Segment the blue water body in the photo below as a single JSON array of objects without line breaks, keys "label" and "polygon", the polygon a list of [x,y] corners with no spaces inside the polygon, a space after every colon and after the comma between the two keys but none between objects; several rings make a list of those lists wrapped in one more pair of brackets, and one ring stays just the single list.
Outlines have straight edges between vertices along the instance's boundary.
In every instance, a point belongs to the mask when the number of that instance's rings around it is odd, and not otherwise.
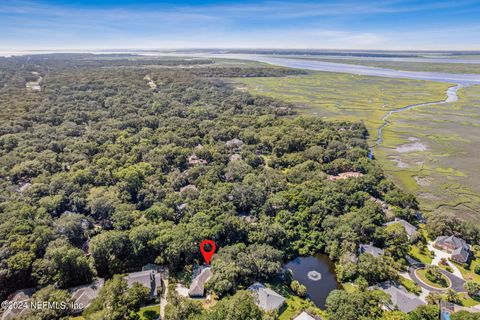
[{"label": "blue water body", "polygon": [[301,59],[281,58],[257,55],[234,55],[238,58],[246,59],[281,66],[302,69],[329,72],[347,73],[359,75],[383,77],[422,80],[426,80],[459,84],[467,85],[474,84],[480,85],[480,75],[476,74],[461,74],[434,72],[407,71],[349,64],[329,62]]},{"label": "blue water body", "polygon": [[319,308],[324,308],[326,299],[330,292],[340,287],[337,281],[333,262],[326,255],[318,254],[314,256],[298,257],[283,266],[291,271],[293,279],[298,281],[306,287],[308,296]]}]

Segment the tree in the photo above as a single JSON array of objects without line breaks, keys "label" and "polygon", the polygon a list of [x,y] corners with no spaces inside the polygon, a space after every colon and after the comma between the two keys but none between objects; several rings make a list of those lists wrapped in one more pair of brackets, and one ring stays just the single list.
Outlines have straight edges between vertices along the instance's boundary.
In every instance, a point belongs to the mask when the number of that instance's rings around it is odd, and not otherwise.
[{"label": "tree", "polygon": [[117,189],[113,188],[99,187],[95,187],[91,189],[87,199],[87,204],[90,211],[93,217],[98,220],[109,219],[115,209],[115,206],[119,204],[119,195]]},{"label": "tree", "polygon": [[454,290],[452,289],[448,289],[446,293],[446,297],[447,301],[452,302],[450,303],[460,304],[460,297],[458,293]]},{"label": "tree", "polygon": [[307,293],[307,290],[305,286],[301,284],[296,280],[293,280],[290,285],[290,287],[293,292],[300,297],[305,297]]},{"label": "tree", "polygon": [[472,281],[467,281],[464,286],[470,296],[475,297],[473,296],[478,296],[480,293],[480,284],[476,282]]},{"label": "tree", "polygon": [[439,310],[438,306],[434,305],[421,305],[414,310],[408,314],[408,320],[438,320],[439,314]]},{"label": "tree", "polygon": [[390,254],[397,259],[403,258],[408,252],[409,245],[409,241],[408,236],[405,229],[403,225],[399,223],[392,223],[385,228],[386,242],[387,247],[386,251]]},{"label": "tree", "polygon": [[151,164],[143,162],[141,162],[134,165],[124,168],[120,169],[115,175],[118,180],[118,185],[121,192],[123,192],[127,200],[131,201],[137,199],[137,195],[139,191],[142,187],[146,177],[153,173],[153,168]]},{"label": "tree", "polygon": [[381,306],[386,304],[390,304],[391,302],[388,295],[378,290],[372,291],[357,291],[350,293],[339,290],[334,290],[328,295],[326,302],[326,308],[330,318],[332,319],[345,320],[357,319],[364,320],[376,319],[381,317],[383,313]]},{"label": "tree", "polygon": [[480,275],[480,264],[477,264],[474,269],[474,271],[475,273]]},{"label": "tree", "polygon": [[86,234],[87,230],[91,228],[91,220],[84,216],[84,215],[72,213],[73,214],[64,214],[57,219],[54,223],[57,232],[63,235],[75,246],[81,246],[86,240]]},{"label": "tree", "polygon": [[211,279],[207,284],[212,289],[219,295],[224,295],[229,292],[234,292],[237,286],[241,284],[247,285],[257,280],[265,280],[276,274],[280,269],[283,255],[282,252],[267,245],[261,245],[255,244],[247,246],[243,243],[239,243],[234,245],[221,248],[215,256],[212,262],[213,275]]},{"label": "tree", "polygon": [[384,313],[381,319],[382,320],[409,320],[408,315],[403,312],[399,311],[388,311]]},{"label": "tree", "polygon": [[193,316],[199,315],[202,309],[201,305],[196,301],[186,298],[180,296],[175,292],[169,294],[168,303],[165,307],[165,319],[174,320],[180,320],[193,319]]},{"label": "tree", "polygon": [[135,319],[136,317],[135,313],[139,310],[140,306],[148,300],[150,289],[138,283],[134,283],[131,288],[127,288],[127,281],[120,275],[115,275],[112,279],[108,280],[101,289],[97,298],[94,299],[89,307],[84,311],[84,317],[88,319],[122,320],[127,319]]},{"label": "tree", "polygon": [[119,231],[108,231],[94,237],[90,242],[89,247],[94,266],[99,276],[110,276],[117,273],[123,272],[126,266],[129,264],[131,255],[131,244],[126,233]]},{"label": "tree", "polygon": [[453,313],[451,316],[451,319],[454,320],[480,320],[480,314],[476,313],[471,313],[467,311],[461,310],[461,311]]},{"label": "tree", "polygon": [[225,298],[221,300],[213,307],[203,313],[199,320],[261,320],[263,313],[255,303],[253,298],[249,292],[243,291],[238,291],[237,293],[230,297]]},{"label": "tree", "polygon": [[426,302],[431,305],[437,305],[442,301],[443,297],[443,295],[439,293],[431,291],[426,297]]},{"label": "tree", "polygon": [[26,314],[22,315],[19,319],[30,320],[32,319],[39,320],[62,319],[72,314],[72,305],[73,301],[68,291],[55,289],[56,288],[51,285],[38,290],[33,296],[32,302],[41,304],[45,302],[50,304],[51,307],[45,308],[42,304],[38,307],[29,308]]},{"label": "tree", "polygon": [[92,281],[93,274],[87,259],[84,254],[83,251],[70,245],[66,240],[59,239],[51,242],[48,246],[44,257],[34,262],[32,274],[40,285],[55,284],[62,288],[66,288],[71,286],[88,283]]}]

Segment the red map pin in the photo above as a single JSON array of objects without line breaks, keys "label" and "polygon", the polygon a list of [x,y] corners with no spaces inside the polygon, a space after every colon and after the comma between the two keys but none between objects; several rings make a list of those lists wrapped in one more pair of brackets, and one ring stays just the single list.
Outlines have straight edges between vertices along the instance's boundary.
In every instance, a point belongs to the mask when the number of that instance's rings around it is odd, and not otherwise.
[{"label": "red map pin", "polygon": [[[206,239],[207,240],[203,240],[200,245],[200,250],[204,258],[206,263],[209,264],[214,254],[216,249],[216,245],[214,241]],[[208,245],[211,247],[210,251],[206,251],[205,248],[206,245]]]}]

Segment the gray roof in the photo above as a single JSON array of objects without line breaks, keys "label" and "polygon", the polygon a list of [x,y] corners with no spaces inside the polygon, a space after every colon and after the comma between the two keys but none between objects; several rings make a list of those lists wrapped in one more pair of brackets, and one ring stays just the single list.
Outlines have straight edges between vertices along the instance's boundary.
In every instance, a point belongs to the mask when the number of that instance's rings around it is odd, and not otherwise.
[{"label": "gray roof", "polygon": [[[0,314],[2,320],[14,319],[24,314],[28,311],[28,308],[23,308],[23,306],[27,304],[31,299],[32,296],[35,291],[32,287],[28,289],[23,289],[16,292],[8,299],[11,302],[16,302],[19,306],[16,308],[8,308],[7,310]],[[3,307],[2,309],[0,311],[3,311]]]},{"label": "gray roof", "polygon": [[454,236],[440,236],[435,239],[435,244],[441,246],[447,245],[452,247],[454,250],[459,248],[463,248],[469,251],[469,247],[467,243],[462,239],[458,237]]},{"label": "gray roof", "polygon": [[395,220],[390,222],[388,222],[385,224],[386,226],[397,223],[401,224],[404,227],[408,237],[410,238],[417,232],[417,228],[408,222],[402,219],[395,218]]},{"label": "gray roof", "polygon": [[298,316],[293,319],[294,320],[319,320],[320,318],[315,316],[315,317],[311,315],[305,311],[302,311]]},{"label": "gray roof", "polygon": [[141,271],[127,274],[126,278],[129,288],[135,283],[139,283],[145,287],[150,289],[150,296],[154,298],[157,294],[157,288],[161,286],[161,274],[152,270],[144,270],[146,271]]},{"label": "gray roof", "polygon": [[378,257],[383,255],[384,254],[384,250],[379,248],[372,245],[364,244],[360,244],[359,247],[359,254],[361,254],[368,253],[375,257]]},{"label": "gray roof", "polygon": [[470,253],[469,249],[462,246],[454,250],[451,255],[451,258],[456,261],[464,263],[468,261],[468,260]]},{"label": "gray roof", "polygon": [[153,263],[149,263],[147,264],[142,267],[142,271],[159,271],[160,266],[156,264]]},{"label": "gray roof", "polygon": [[387,281],[378,285],[378,288],[388,294],[391,298],[392,304],[397,307],[400,311],[408,313],[412,311],[421,305],[426,304],[413,294],[407,292],[405,288],[401,286],[396,286],[391,282]]},{"label": "gray roof", "polygon": [[200,270],[197,276],[193,279],[189,289],[188,293],[190,297],[201,297],[204,295],[205,291],[204,287],[206,282],[210,279],[212,275],[213,275],[210,267],[206,267],[204,268],[198,270]]},{"label": "gray roof", "polygon": [[262,284],[257,282],[247,289],[253,292],[253,293],[256,304],[265,311],[276,310],[280,309],[283,305],[285,301],[285,298],[274,291],[266,287]]},{"label": "gray roof", "polygon": [[243,141],[237,138],[233,138],[235,139],[232,139],[226,142],[226,145],[230,147],[232,146],[239,147],[243,146]]},{"label": "gray roof", "polygon": [[88,307],[93,299],[95,299],[98,295],[100,290],[104,283],[104,280],[101,278],[90,284],[71,288],[69,290],[75,303],[75,306],[77,306],[80,308],[75,311],[80,311]]}]

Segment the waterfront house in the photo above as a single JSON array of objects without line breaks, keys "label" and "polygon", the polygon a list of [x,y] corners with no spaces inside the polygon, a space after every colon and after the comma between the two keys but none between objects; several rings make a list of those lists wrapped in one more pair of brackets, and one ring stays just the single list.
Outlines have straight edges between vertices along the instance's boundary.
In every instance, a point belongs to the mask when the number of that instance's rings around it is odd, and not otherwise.
[{"label": "waterfront house", "polygon": [[281,309],[285,302],[285,298],[279,294],[260,283],[255,283],[247,289],[250,290],[254,296],[255,302],[260,308],[267,312],[273,310],[277,310]]},{"label": "waterfront house", "polygon": [[384,250],[369,244],[360,244],[359,246],[358,253],[359,255],[366,254],[370,254],[375,257],[379,257],[383,255],[384,254]]},{"label": "waterfront house", "polygon": [[435,239],[434,243],[434,247],[451,253],[451,259],[457,262],[462,263],[466,263],[470,256],[470,248],[468,244],[462,239],[458,237],[454,236],[440,236]]},{"label": "waterfront house", "polygon": [[418,232],[417,233],[417,228],[408,222],[402,219],[396,218],[394,219],[396,220],[389,222],[385,223],[385,226],[388,226],[394,224],[399,224],[403,226],[406,232],[408,239],[410,239],[414,237]]}]

